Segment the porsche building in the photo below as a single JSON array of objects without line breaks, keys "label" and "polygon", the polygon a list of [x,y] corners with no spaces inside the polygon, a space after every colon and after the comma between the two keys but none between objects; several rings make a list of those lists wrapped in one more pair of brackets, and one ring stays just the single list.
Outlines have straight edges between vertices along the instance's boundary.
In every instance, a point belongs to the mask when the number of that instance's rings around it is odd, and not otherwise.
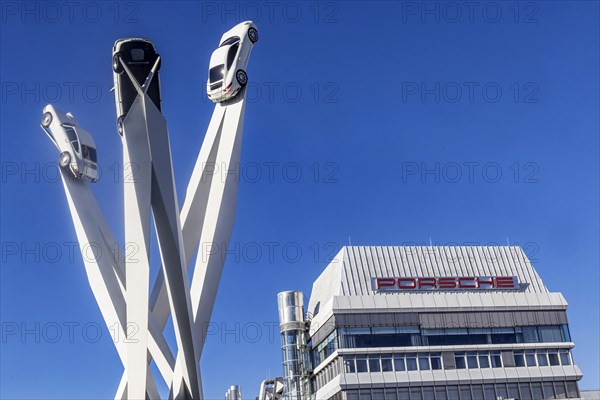
[{"label": "porsche building", "polygon": [[302,293],[293,291],[278,294],[281,338],[282,342],[284,398],[292,400],[316,399],[377,400],[471,400],[580,398],[578,382],[583,376],[570,354],[573,347],[566,314],[567,303],[561,293],[549,291],[520,247],[344,247],[316,280],[306,310]]}]

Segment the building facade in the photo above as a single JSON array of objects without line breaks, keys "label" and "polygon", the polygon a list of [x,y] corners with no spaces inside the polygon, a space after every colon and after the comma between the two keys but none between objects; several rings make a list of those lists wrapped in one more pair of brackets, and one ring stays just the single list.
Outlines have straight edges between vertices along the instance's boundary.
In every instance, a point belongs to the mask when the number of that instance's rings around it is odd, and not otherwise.
[{"label": "building facade", "polygon": [[306,399],[363,400],[472,400],[581,398],[577,382],[583,377],[571,354],[573,347],[566,314],[567,304],[562,294],[548,290],[520,247],[344,247],[314,283],[306,312],[306,345],[299,350],[306,354],[303,375],[307,384],[303,394]]}]

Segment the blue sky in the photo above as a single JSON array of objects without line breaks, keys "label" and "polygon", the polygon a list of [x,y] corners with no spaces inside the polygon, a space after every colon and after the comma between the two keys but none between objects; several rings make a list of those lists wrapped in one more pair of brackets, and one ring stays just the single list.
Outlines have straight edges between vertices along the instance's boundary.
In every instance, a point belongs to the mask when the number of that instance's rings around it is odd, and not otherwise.
[{"label": "blue sky", "polygon": [[[480,2],[471,9],[458,3],[422,2],[260,2],[244,3],[202,2],[80,2],[75,3],[1,2],[1,82],[2,236],[1,301],[2,339],[0,394],[2,398],[112,399],[122,372],[120,362],[89,288],[78,249],[71,253],[76,238],[55,166],[58,154],[38,126],[43,106],[50,102],[73,114],[95,137],[103,178],[92,187],[117,237],[122,240],[122,187],[118,174],[121,152],[112,92],[111,50],[114,39],[130,36],[150,37],[163,58],[161,74],[163,109],[169,126],[178,194],[181,202],[213,108],[204,93],[209,56],[223,33],[238,22],[253,18],[261,36],[251,58],[237,215],[232,240],[233,252],[227,260],[213,316],[214,323],[201,361],[206,399],[221,399],[229,384],[240,384],[246,399],[256,396],[261,379],[281,374],[281,359],[276,328],[276,292],[296,288],[308,294],[312,283],[338,249],[350,241],[355,245],[449,244],[521,244],[551,291],[561,291],[570,305],[568,313],[576,347],[573,355],[584,374],[581,388],[599,388],[599,85],[599,7],[597,2]],[[153,275],[158,271],[154,252]]]}]

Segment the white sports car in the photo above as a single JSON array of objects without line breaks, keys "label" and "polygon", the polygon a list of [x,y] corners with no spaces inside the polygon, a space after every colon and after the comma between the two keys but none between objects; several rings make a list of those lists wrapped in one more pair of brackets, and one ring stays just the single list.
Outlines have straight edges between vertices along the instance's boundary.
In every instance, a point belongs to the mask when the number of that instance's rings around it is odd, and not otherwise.
[{"label": "white sports car", "polygon": [[85,179],[95,183],[98,179],[97,155],[95,143],[90,133],[79,126],[74,116],[70,113],[63,113],[50,104],[44,107],[41,122],[41,127],[51,140],[60,152],[59,162],[60,168],[68,168],[76,177]]},{"label": "white sports car", "polygon": [[258,40],[258,32],[255,24],[251,21],[246,21],[237,25],[223,35],[221,39],[219,47],[214,51],[210,59],[209,71],[207,85],[207,95],[214,103],[226,101],[234,97],[248,82],[248,78],[245,70],[247,65],[252,47]]}]

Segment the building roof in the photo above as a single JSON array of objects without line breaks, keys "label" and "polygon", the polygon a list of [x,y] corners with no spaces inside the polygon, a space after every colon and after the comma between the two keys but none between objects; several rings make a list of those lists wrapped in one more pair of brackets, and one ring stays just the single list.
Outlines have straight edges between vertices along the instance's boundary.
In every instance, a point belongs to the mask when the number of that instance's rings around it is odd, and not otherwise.
[{"label": "building roof", "polygon": [[580,391],[581,397],[581,399],[590,400],[600,400],[600,390],[582,390],[584,391]]},{"label": "building roof", "polygon": [[[314,283],[308,308],[309,312],[315,314],[319,312],[319,306],[323,306],[337,296],[407,296],[411,297],[434,296],[443,296],[449,292],[440,293],[422,292],[377,294],[373,292],[371,278],[376,277],[437,277],[460,276],[515,276],[526,286],[519,293],[528,298],[546,297],[549,292],[522,249],[517,246],[344,246]],[[491,292],[481,290],[477,293]],[[453,291],[460,296],[461,292]],[[495,292],[493,295],[503,296]]]}]

